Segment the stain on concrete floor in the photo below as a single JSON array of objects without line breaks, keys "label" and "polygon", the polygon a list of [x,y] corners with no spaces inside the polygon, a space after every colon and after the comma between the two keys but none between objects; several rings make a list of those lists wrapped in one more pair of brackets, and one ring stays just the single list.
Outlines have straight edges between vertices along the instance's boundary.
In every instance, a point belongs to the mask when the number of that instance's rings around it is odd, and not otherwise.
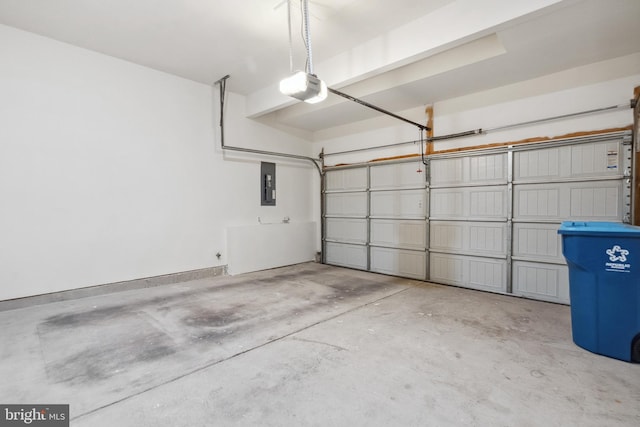
[{"label": "stain on concrete floor", "polygon": [[[133,291],[136,297],[130,301],[125,294],[100,297],[96,305],[74,311],[54,314],[44,318],[37,326],[38,337],[44,357],[48,383],[63,383],[72,388],[79,385],[83,387],[106,386],[112,391],[131,390],[131,379],[142,370],[161,370],[163,365],[183,359],[191,369],[229,355],[220,349],[234,336],[246,336],[257,332],[260,339],[255,344],[276,340],[282,333],[260,334],[270,321],[286,327],[286,333],[330,314],[362,304],[362,299],[380,298],[391,290],[398,291],[390,282],[398,282],[397,279],[376,275],[368,280],[353,274],[336,275],[332,270],[304,269],[281,272],[277,270],[257,278],[232,279],[227,283],[212,283],[162,295],[154,290]],[[147,383],[136,379],[136,387],[149,387],[169,377],[172,367],[167,375],[147,376]],[[208,351],[212,357],[203,359],[202,354]],[[175,369],[183,372],[185,366]]]},{"label": "stain on concrete floor", "polygon": [[[639,425],[640,373],[636,366],[602,358],[575,347],[570,338],[569,307],[313,264],[302,265],[233,277],[219,277],[95,297],[0,313],[0,375],[4,381],[0,401],[71,403],[73,426],[212,425],[371,425],[573,425]],[[542,407],[548,416],[536,418]]]}]

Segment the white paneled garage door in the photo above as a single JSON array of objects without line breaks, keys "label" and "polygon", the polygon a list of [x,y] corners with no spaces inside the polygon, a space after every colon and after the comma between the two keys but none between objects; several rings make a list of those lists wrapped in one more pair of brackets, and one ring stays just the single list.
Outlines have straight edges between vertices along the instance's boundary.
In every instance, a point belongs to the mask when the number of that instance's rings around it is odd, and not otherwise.
[{"label": "white paneled garage door", "polygon": [[429,218],[430,222],[430,281],[496,292],[507,292],[508,260],[508,157],[506,152],[501,153],[483,154],[434,158],[430,160],[430,177],[431,209]]},{"label": "white paneled garage door", "polygon": [[366,168],[350,168],[325,173],[325,211],[324,215],[325,227],[325,262],[329,264],[368,270],[368,173]]},{"label": "white paneled garage door", "polygon": [[562,254],[561,237],[556,233],[562,220],[607,221],[620,222],[627,219],[630,212],[630,183],[625,176],[631,171],[629,137],[595,138],[574,144],[558,143],[518,150],[513,153],[513,286],[512,290],[514,294],[536,299],[565,303],[569,302],[568,271]]},{"label": "white paneled garage door", "polygon": [[428,202],[425,173],[418,173],[415,162],[375,165],[369,167],[370,183],[370,271],[425,280],[427,267],[426,249],[427,245],[427,228],[426,215]]},{"label": "white paneled garage door", "polygon": [[563,257],[558,227],[563,220],[607,221],[624,222],[630,212],[630,192],[631,148],[629,131],[612,134],[493,149],[430,156],[428,181],[423,173],[416,173],[415,161],[328,169],[325,176],[324,249],[326,263],[405,277],[562,303],[569,303],[567,268]]}]

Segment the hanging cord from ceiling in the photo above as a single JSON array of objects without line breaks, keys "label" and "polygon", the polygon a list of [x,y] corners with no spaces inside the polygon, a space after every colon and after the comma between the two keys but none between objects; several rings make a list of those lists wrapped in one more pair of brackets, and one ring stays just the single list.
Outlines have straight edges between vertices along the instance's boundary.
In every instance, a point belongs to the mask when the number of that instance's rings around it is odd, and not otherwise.
[{"label": "hanging cord from ceiling", "polygon": [[310,32],[309,16],[308,7],[308,0],[300,0],[301,4],[303,17],[302,21],[304,30],[303,39],[305,45],[306,51],[307,56],[305,69],[308,73],[315,76],[313,68],[313,63],[311,43]]},{"label": "hanging cord from ceiling", "polygon": [[[314,75],[313,70],[313,65],[310,34],[308,4],[308,0],[300,0],[301,19],[300,24],[300,35],[304,45],[306,54],[304,69],[305,72]],[[291,74],[294,72],[294,63],[292,25],[291,2],[293,0],[286,0],[287,6],[288,37],[289,47],[289,70]]]},{"label": "hanging cord from ceiling", "polygon": [[286,0],[287,2],[287,11],[288,29],[289,51],[289,56],[290,74],[293,74],[293,46],[292,37],[291,14],[291,7],[290,0]]},{"label": "hanging cord from ceiling", "polygon": [[423,129],[419,129],[419,133],[420,149],[422,164],[426,166],[427,166],[427,163],[425,157],[425,150],[424,146],[425,142],[424,135],[424,131]]},{"label": "hanging cord from ceiling", "polygon": [[[311,41],[310,34],[310,26],[308,0],[299,0],[302,18],[301,21],[301,35],[306,51],[306,60],[304,69],[307,74],[317,77],[314,71]],[[431,128],[412,121],[390,112],[360,99],[331,88],[327,88],[328,91],[352,101],[382,113],[411,124],[422,130],[430,131]],[[285,0],[287,4],[287,12],[289,47],[289,57],[290,73],[293,73],[294,66],[292,30],[291,7],[291,0]],[[284,3],[284,1],[275,6],[277,8]]]}]

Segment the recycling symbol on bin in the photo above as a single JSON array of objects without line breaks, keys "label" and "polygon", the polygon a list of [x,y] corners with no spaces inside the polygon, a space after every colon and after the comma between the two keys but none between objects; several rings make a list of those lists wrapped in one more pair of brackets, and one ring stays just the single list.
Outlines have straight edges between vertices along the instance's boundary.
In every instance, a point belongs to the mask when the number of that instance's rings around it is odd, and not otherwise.
[{"label": "recycling symbol on bin", "polygon": [[627,260],[627,255],[629,255],[629,251],[625,249],[623,249],[618,245],[614,245],[612,249],[607,249],[605,254],[609,255],[609,258],[611,262],[626,262]]}]

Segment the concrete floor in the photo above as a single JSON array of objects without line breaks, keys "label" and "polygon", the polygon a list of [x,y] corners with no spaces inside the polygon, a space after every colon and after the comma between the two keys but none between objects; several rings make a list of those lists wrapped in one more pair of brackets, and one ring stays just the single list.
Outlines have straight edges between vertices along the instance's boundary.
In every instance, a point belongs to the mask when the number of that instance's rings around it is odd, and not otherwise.
[{"label": "concrete floor", "polygon": [[0,312],[0,403],[70,403],[72,426],[458,426],[640,426],[640,366],[592,354],[575,346],[571,340],[569,307],[310,263],[232,277],[218,277]]}]

